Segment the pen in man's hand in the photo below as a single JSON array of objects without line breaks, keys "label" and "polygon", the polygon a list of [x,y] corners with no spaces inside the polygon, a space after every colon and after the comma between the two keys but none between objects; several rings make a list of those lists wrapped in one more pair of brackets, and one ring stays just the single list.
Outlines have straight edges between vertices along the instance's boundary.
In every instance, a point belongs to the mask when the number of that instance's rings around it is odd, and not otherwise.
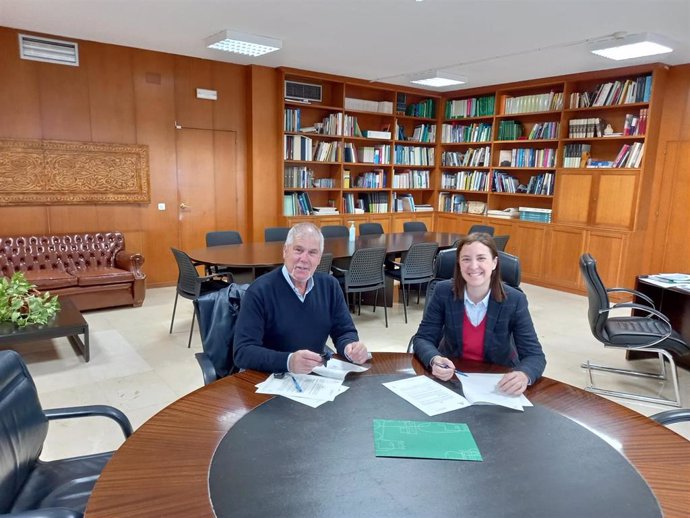
[{"label": "pen in man's hand", "polygon": [[454,370],[456,374],[458,374],[462,376],[467,376],[467,374],[457,369],[456,369],[452,366],[447,365],[443,363],[440,363],[434,362],[434,365],[441,368],[448,369],[454,369]]},{"label": "pen in man's hand", "polygon": [[298,392],[303,392],[303,389],[300,384],[294,376],[295,375],[290,374],[289,375],[292,380],[295,387]]}]

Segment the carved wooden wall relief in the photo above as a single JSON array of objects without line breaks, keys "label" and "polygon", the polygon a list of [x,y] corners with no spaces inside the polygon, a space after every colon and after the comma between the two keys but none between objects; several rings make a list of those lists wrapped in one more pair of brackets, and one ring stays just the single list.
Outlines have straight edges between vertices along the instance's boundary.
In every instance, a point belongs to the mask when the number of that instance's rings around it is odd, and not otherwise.
[{"label": "carved wooden wall relief", "polygon": [[0,205],[112,203],[150,203],[148,146],[140,145],[41,140],[0,139]]}]

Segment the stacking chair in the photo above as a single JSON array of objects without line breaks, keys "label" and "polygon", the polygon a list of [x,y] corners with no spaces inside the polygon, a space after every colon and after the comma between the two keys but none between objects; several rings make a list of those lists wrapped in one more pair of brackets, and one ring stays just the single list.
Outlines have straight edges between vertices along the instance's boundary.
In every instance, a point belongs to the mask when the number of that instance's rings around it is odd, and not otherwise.
[{"label": "stacking chair", "polygon": [[341,225],[326,225],[319,228],[324,238],[339,237],[349,237],[349,231],[347,226]]},{"label": "stacking chair", "polygon": [[359,231],[360,235],[379,235],[384,234],[384,229],[380,223],[359,223]]},{"label": "stacking chair", "polygon": [[472,225],[469,230],[468,234],[475,233],[486,233],[492,236],[494,235],[494,227],[486,225]]},{"label": "stacking chair", "polygon": [[[659,372],[651,372],[617,368],[593,364],[588,361],[581,366],[588,372],[588,383],[586,390],[599,394],[674,406],[681,406],[676,366],[674,356],[683,356],[690,355],[690,348],[672,328],[667,317],[655,309],[651,299],[639,292],[623,288],[606,289],[597,271],[596,262],[588,252],[580,257],[580,269],[586,284],[589,302],[588,319],[593,336],[605,346],[625,350],[641,350],[658,354]],[[674,392],[674,399],[642,395],[637,393],[602,389],[595,386],[592,375],[595,370],[616,374],[646,378],[664,381],[670,379]],[[633,295],[650,305],[627,302],[619,303],[611,306],[608,295],[612,292],[621,292]],[[610,317],[609,313],[615,309],[633,310],[644,313],[644,316],[630,316]]]},{"label": "stacking chair", "polygon": [[[200,276],[194,264],[187,254],[174,248],[170,248],[173,254],[177,263],[178,269],[178,278],[174,305],[169,333],[172,333],[178,298],[178,296],[194,301],[202,294],[221,289],[228,286],[228,283],[218,279],[219,274],[213,275]],[[188,343],[188,348],[190,347],[192,338],[196,313],[193,314]]]},{"label": "stacking chair", "polygon": [[521,279],[521,265],[518,257],[499,250],[498,254],[501,279],[504,283],[518,290],[522,291],[520,287]]},{"label": "stacking chair", "polygon": [[[254,270],[251,268],[235,268],[211,266],[206,268],[206,275],[212,274],[225,276],[229,282],[235,281],[238,282],[251,282],[254,277]],[[243,242],[241,235],[238,231],[212,231],[206,233],[206,246],[209,247],[229,245],[242,244]]]},{"label": "stacking chair", "polygon": [[[394,262],[397,267],[393,269],[386,270],[386,275],[400,282],[403,294],[403,302],[405,321],[407,324],[407,304],[408,296],[406,292],[405,286],[413,284],[421,285],[429,281],[434,278],[434,261],[438,248],[438,243],[417,243],[410,246],[404,261],[398,263]],[[417,303],[419,303],[419,292],[418,297]]]},{"label": "stacking chair", "polygon": [[449,249],[440,250],[437,254],[434,263],[434,278],[441,279],[450,279],[453,277],[455,269],[456,261],[457,248],[447,248]]},{"label": "stacking chair", "polygon": [[322,254],[321,260],[315,271],[317,272],[330,274],[331,268],[333,260],[333,256],[332,253],[327,252]]},{"label": "stacking chair", "polygon": [[39,457],[49,430],[49,421],[93,416],[106,417],[116,422],[127,439],[132,433],[132,427],[126,416],[116,408],[104,405],[73,407],[44,410],[41,406],[35,384],[21,356],[13,350],[0,351],[0,442],[0,515],[8,517],[63,518],[78,518],[82,516],[93,488],[101,472],[112,456],[111,452],[47,461],[41,461]]},{"label": "stacking chair", "polygon": [[403,232],[427,232],[427,228],[424,222],[418,221],[412,221],[408,222],[403,222]]},{"label": "stacking chair", "polygon": [[289,227],[266,227],[264,231],[265,242],[285,242],[290,229]]},{"label": "stacking chair", "polygon": [[494,236],[494,240],[499,251],[505,251],[506,246],[510,236],[508,235],[501,235],[497,236]]},{"label": "stacking chair", "polygon": [[[428,307],[432,298],[437,285],[442,279],[433,278],[427,285],[425,300],[424,302],[423,315],[425,315]],[[407,353],[413,352],[414,334],[408,342]]]},{"label": "stacking chair", "polygon": [[360,298],[359,302],[358,314],[361,314],[361,293],[372,291],[376,292],[373,309],[375,313],[378,294],[378,289],[383,289],[385,325],[388,327],[387,315],[387,306],[385,286],[384,263],[386,252],[386,247],[378,247],[376,248],[365,248],[356,250],[352,256],[349,267],[349,269],[345,270],[337,267],[333,267],[334,273],[340,282],[346,297],[351,293],[358,293]]}]

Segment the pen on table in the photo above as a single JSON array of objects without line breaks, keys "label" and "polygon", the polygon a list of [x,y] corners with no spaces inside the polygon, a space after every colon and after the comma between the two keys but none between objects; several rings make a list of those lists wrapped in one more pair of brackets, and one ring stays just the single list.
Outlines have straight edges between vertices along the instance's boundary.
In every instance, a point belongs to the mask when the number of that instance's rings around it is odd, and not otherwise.
[{"label": "pen on table", "polygon": [[434,362],[434,366],[435,365],[442,368],[449,369],[453,368],[456,374],[458,374],[462,376],[467,376],[467,374],[457,369],[454,369],[454,367],[441,363]]},{"label": "pen on table", "polygon": [[303,392],[303,389],[297,379],[291,374],[289,374],[289,375],[292,380],[295,387],[298,392]]}]

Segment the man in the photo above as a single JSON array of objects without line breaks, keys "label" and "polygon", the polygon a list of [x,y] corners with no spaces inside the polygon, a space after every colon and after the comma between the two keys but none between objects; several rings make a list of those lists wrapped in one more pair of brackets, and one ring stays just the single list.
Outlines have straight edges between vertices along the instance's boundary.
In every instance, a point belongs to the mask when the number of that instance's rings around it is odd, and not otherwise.
[{"label": "man", "polygon": [[322,354],[329,334],[339,354],[356,363],[364,363],[367,359],[367,349],[359,338],[338,282],[330,275],[315,272],[323,253],[323,237],[318,227],[310,223],[296,224],[289,232],[283,250],[284,265],[260,277],[253,282],[243,297],[234,335],[234,360],[237,367],[268,372],[287,372],[305,374],[322,364]]}]

